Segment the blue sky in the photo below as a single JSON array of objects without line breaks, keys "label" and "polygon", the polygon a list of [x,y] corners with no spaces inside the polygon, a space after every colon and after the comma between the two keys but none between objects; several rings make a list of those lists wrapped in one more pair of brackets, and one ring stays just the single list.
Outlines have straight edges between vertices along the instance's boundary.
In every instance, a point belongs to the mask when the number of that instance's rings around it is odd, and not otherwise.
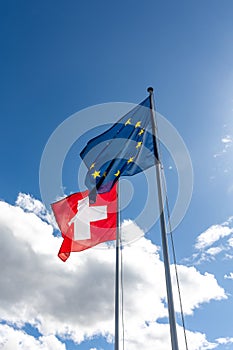
[{"label": "blue sky", "polygon": [[[147,86],[154,86],[157,111],[174,126],[184,140],[191,157],[194,175],[194,185],[191,203],[185,217],[174,233],[174,237],[184,298],[186,324],[189,332],[190,349],[233,349],[232,316],[233,267],[233,231],[232,227],[233,177],[232,157],[233,153],[233,98],[232,94],[233,78],[233,3],[229,0],[151,1],[60,1],[10,1],[0,3],[0,94],[1,136],[0,140],[1,168],[0,176],[1,188],[0,238],[3,251],[2,263],[6,266],[1,282],[0,295],[1,301],[0,348],[7,350],[21,348],[76,350],[111,349],[113,303],[111,285],[114,258],[110,252],[94,249],[84,253],[74,254],[64,265],[56,256],[61,241],[53,236],[53,222],[43,206],[39,183],[39,167],[44,148],[53,131],[71,115],[91,106],[112,102],[140,103],[147,95]],[[124,249],[126,301],[125,316],[127,348],[132,349],[132,336],[140,335],[133,348],[147,348],[167,349],[167,323],[158,225],[154,225],[146,237]],[[72,147],[64,163],[63,184],[66,194],[85,189],[77,187],[76,176],[80,161],[78,154],[85,143],[81,137]],[[168,152],[162,147],[170,204],[174,205],[178,189],[176,168]],[[135,190],[146,181],[142,174],[130,180],[134,186],[134,200],[123,214],[123,219],[134,220],[140,209],[140,199],[145,195]],[[84,298],[87,289],[92,300]],[[135,222],[134,231],[142,232]],[[151,326],[142,328],[146,320]],[[141,265],[134,260],[141,256]],[[130,233],[124,224],[125,235]],[[93,126],[98,122],[93,115]],[[134,288],[134,282],[142,288]],[[100,279],[95,281],[95,273]]]}]

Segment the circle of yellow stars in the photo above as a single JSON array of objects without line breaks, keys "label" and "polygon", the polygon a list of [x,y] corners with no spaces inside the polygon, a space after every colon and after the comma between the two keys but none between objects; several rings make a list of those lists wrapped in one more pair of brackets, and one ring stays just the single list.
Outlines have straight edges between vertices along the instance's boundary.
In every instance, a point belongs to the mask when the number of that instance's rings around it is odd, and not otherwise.
[{"label": "circle of yellow stars", "polygon": [[[141,136],[144,134],[145,130],[141,125],[141,121],[137,121],[135,125],[134,126],[135,128],[139,128],[139,130],[138,135]],[[100,171],[96,170],[95,169],[93,173],[90,174],[92,175],[94,179],[101,177]],[[137,142],[135,147],[138,151],[140,149],[142,145],[142,141],[138,141],[140,142]],[[132,122],[130,117],[125,123],[124,125],[126,126],[128,125],[132,125]],[[135,157],[131,156],[127,161],[127,164],[129,164],[133,162]],[[114,175],[115,177],[119,177],[121,173],[120,170],[117,170],[116,174],[115,172]],[[91,170],[95,168],[96,162],[92,163],[89,169]],[[105,177],[107,176],[107,172],[105,171],[102,176]]]}]

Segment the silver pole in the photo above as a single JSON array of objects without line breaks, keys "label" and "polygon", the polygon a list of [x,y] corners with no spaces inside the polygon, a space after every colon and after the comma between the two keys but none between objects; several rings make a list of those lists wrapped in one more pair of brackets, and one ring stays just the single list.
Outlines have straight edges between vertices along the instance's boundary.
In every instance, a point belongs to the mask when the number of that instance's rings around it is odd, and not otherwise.
[{"label": "silver pole", "polygon": [[161,182],[161,165],[158,152],[157,142],[156,135],[155,114],[155,110],[153,94],[153,88],[149,87],[147,90],[150,95],[151,118],[152,126],[154,134],[154,150],[157,161],[155,161],[156,165],[156,172],[157,184],[158,198],[160,214],[160,221],[162,244],[164,261],[164,265],[165,273],[167,294],[168,308],[170,329],[171,341],[172,346],[172,350],[179,350],[178,345],[175,315],[173,297],[171,279],[169,258],[168,251],[167,237],[166,230],[165,217],[163,207],[163,202]]},{"label": "silver pole", "polygon": [[120,245],[120,214],[119,212],[120,208],[119,197],[119,193],[120,187],[118,182],[117,191],[117,204],[118,202],[117,209],[117,222],[116,243],[116,257],[115,278],[115,343],[114,350],[119,350],[119,310],[120,312],[119,305],[119,285],[120,267],[119,269],[120,263],[119,259]]}]

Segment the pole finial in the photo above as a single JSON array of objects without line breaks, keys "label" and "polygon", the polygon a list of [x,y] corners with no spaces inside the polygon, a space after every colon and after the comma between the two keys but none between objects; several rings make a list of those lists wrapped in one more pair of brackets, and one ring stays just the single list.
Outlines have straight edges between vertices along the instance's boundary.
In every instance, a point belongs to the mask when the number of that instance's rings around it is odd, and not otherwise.
[{"label": "pole finial", "polygon": [[152,94],[153,92],[153,88],[152,87],[148,87],[147,91],[148,91],[149,94]]}]

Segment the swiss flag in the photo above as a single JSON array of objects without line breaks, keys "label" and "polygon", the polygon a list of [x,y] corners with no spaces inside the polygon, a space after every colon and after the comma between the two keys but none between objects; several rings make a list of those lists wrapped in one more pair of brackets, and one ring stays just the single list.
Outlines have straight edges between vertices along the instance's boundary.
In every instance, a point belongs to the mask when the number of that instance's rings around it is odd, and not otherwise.
[{"label": "swiss flag", "polygon": [[102,194],[97,194],[96,201],[93,205],[89,203],[89,191],[81,192],[73,194],[51,205],[53,211],[58,225],[64,239],[60,249],[58,255],[61,260],[66,261],[70,255],[70,252],[78,252],[92,247],[100,243],[116,239],[117,223],[117,199],[117,183],[110,191]]}]

